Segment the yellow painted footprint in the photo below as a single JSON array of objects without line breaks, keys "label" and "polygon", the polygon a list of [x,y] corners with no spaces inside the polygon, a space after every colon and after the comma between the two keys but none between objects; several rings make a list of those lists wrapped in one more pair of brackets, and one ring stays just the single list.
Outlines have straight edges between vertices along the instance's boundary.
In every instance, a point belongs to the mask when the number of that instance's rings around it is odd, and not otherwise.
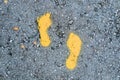
[{"label": "yellow painted footprint", "polygon": [[[80,54],[82,43],[81,39],[76,34],[72,33],[70,33],[70,34],[67,41],[67,46],[69,49],[70,53],[67,59],[66,60],[66,67],[71,70],[72,70],[76,67],[79,54]],[[52,23],[52,21],[50,17],[51,17],[51,14],[49,13],[45,13],[45,14],[37,18],[38,27],[40,35],[41,39],[40,37],[40,42],[43,47],[48,47],[49,46],[51,42],[50,38],[48,34],[48,30]]]},{"label": "yellow painted footprint", "polygon": [[37,18],[38,27],[40,35],[41,39],[40,37],[40,42],[43,47],[45,47],[49,46],[51,42],[50,38],[48,34],[48,30],[52,23],[51,16],[51,14],[49,13],[45,13],[45,14]]},{"label": "yellow painted footprint", "polygon": [[75,35],[77,34],[71,33],[70,34],[67,41],[67,47],[68,47],[70,52],[68,58],[66,60],[66,67],[70,70],[72,70],[76,67],[79,54],[80,54],[82,43],[81,38],[80,40],[79,36]]}]

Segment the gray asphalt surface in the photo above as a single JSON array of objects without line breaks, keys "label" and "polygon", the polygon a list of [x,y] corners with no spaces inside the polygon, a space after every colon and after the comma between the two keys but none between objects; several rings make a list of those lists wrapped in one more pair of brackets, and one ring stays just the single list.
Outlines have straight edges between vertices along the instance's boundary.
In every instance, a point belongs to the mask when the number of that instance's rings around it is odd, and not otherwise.
[{"label": "gray asphalt surface", "polygon": [[[0,0],[0,80],[120,80],[120,0],[9,0],[7,4],[4,3],[3,0]],[[74,32],[80,36],[83,42],[82,50],[78,60],[78,64],[75,70],[71,71],[66,68],[65,63],[66,59],[69,54],[68,47],[67,49],[66,42],[67,38],[70,32]],[[52,40],[52,42],[50,46],[46,48],[42,47],[39,42],[39,35],[37,27],[36,18],[41,15],[47,12],[51,12],[52,16],[53,24],[49,30],[49,34]],[[19,31],[13,31],[13,26],[19,26]],[[25,48],[23,49],[19,46],[24,43]],[[35,46],[33,43],[36,39],[37,43]]]}]

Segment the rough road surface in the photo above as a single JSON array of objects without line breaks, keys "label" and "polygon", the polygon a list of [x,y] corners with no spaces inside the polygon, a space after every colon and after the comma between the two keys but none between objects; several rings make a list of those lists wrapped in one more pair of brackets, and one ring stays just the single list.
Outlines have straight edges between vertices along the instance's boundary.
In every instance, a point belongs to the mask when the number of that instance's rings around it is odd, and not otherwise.
[{"label": "rough road surface", "polygon": [[[0,80],[120,80],[120,0],[9,0],[5,2],[2,0],[0,0]],[[80,36],[83,42],[81,53],[79,57],[77,67],[71,71],[66,68],[65,61],[69,54],[69,51],[66,45],[66,41],[70,32],[73,32]],[[49,12],[52,14],[52,18],[53,22],[48,32],[50,36],[52,41],[50,46],[46,48],[42,47],[39,41],[39,35],[36,21],[37,17],[42,15],[47,12]]]}]

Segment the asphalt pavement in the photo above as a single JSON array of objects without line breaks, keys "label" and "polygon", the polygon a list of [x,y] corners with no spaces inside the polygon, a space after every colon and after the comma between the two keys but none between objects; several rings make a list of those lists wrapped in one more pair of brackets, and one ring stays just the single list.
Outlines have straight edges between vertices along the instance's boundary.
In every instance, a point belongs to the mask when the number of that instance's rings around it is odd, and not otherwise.
[{"label": "asphalt pavement", "polygon": [[[0,80],[120,80],[120,0],[9,0],[4,3],[4,0],[0,0]],[[66,68],[65,63],[66,59],[69,55],[69,51],[66,45],[66,41],[70,32],[73,32],[80,36],[83,43],[80,55],[78,61],[77,67],[72,71]],[[50,46],[45,48],[40,45],[39,38],[39,34],[36,20],[38,16],[45,14],[46,12],[50,12],[52,16],[51,17],[53,22],[51,26],[48,31],[49,35],[51,38],[52,42]]]}]

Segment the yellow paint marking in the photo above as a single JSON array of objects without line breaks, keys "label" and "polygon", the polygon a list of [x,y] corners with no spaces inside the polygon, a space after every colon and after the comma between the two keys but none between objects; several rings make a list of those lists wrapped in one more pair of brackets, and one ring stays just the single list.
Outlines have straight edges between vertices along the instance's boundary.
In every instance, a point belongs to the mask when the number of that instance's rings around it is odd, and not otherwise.
[{"label": "yellow paint marking", "polygon": [[71,33],[70,34],[67,41],[67,46],[69,49],[70,53],[67,59],[66,60],[66,67],[71,70],[72,70],[76,67],[77,63],[78,57],[80,53],[82,45],[82,42],[80,38],[78,37],[80,36],[75,35],[77,34]]},{"label": "yellow paint marking", "polygon": [[50,13],[45,13],[45,14],[37,18],[38,27],[40,35],[41,39],[40,37],[40,42],[42,46],[46,47],[50,45],[51,41],[49,35],[48,34],[48,30],[51,24],[52,24],[51,15]]},{"label": "yellow paint marking", "polygon": [[4,0],[4,3],[7,4],[8,2],[8,0]]}]

